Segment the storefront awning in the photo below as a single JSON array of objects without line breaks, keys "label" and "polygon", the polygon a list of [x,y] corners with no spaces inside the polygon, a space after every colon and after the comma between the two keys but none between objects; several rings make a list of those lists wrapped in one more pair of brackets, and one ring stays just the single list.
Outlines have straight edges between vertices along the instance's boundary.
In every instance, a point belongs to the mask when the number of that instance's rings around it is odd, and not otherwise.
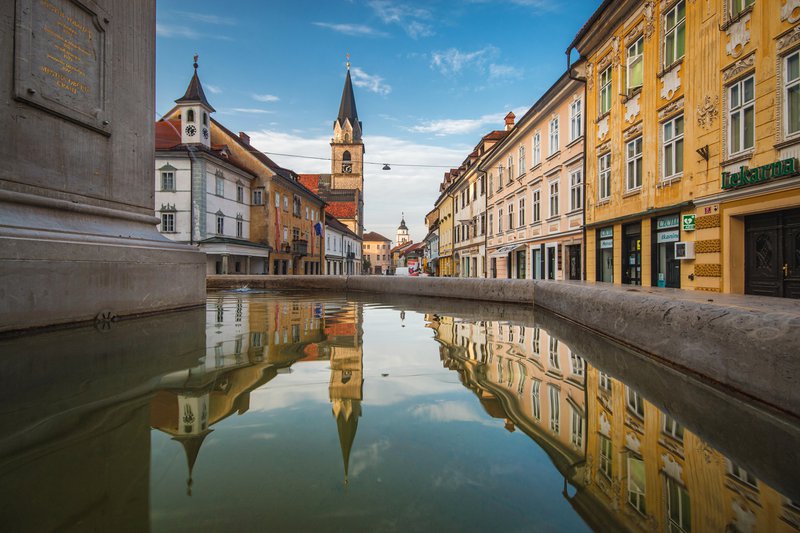
[{"label": "storefront awning", "polygon": [[510,244],[512,245],[507,245],[500,248],[494,252],[491,253],[490,256],[494,257],[508,254],[516,248],[523,245],[514,244]]}]

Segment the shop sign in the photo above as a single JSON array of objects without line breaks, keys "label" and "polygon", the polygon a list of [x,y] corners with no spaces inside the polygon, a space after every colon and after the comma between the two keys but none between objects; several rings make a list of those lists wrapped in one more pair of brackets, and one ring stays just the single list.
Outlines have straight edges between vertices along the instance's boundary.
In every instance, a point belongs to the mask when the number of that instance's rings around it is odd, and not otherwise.
[{"label": "shop sign", "polygon": [[682,227],[683,231],[695,231],[695,221],[696,217],[693,213],[689,215],[682,215]]},{"label": "shop sign", "polygon": [[725,190],[742,187],[755,185],[776,179],[796,174],[796,158],[789,158],[752,169],[744,166],[741,166],[739,171],[734,173],[726,172],[722,172],[722,179],[721,188]]},{"label": "shop sign", "polygon": [[676,229],[676,230],[660,232],[657,235],[657,243],[676,242],[680,240],[680,231]]},{"label": "shop sign", "polygon": [[604,228],[600,229],[600,237],[603,238],[612,238],[613,236],[613,227],[606,227],[608,228]]},{"label": "shop sign", "polygon": [[603,249],[612,249],[613,247],[613,240],[609,239],[605,239],[600,241],[600,248]]},{"label": "shop sign", "polygon": [[673,215],[669,216],[663,217],[657,219],[657,229],[662,230],[660,229],[665,229],[669,228],[678,227],[680,222],[679,219],[679,215]]}]

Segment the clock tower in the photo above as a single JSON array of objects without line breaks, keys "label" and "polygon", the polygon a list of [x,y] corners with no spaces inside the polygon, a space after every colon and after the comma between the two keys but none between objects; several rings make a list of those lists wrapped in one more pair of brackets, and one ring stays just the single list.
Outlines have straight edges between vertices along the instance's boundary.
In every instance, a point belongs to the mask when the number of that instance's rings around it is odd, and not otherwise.
[{"label": "clock tower", "polygon": [[184,96],[176,100],[177,110],[180,114],[182,128],[180,141],[184,144],[200,144],[210,149],[211,136],[210,131],[210,114],[216,110],[208,103],[197,73],[198,65],[198,56],[194,55],[194,72]]},{"label": "clock tower", "polygon": [[359,201],[363,193],[363,158],[365,151],[362,139],[362,124],[358,117],[350,72],[350,63],[348,58],[345,83],[341,99],[338,116],[333,126],[333,137],[331,143],[331,159],[332,163],[331,174],[331,189],[343,189],[358,190]]}]

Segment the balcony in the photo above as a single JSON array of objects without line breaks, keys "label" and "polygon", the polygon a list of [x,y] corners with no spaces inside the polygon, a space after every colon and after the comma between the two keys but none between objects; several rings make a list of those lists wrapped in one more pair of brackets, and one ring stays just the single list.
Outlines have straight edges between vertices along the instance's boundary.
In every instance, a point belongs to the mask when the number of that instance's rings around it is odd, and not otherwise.
[{"label": "balcony", "polygon": [[308,255],[308,241],[303,239],[292,239],[292,254],[299,256],[304,256]]},{"label": "balcony", "polygon": [[356,259],[355,258],[355,252],[348,252],[347,255],[347,259],[352,260]]}]

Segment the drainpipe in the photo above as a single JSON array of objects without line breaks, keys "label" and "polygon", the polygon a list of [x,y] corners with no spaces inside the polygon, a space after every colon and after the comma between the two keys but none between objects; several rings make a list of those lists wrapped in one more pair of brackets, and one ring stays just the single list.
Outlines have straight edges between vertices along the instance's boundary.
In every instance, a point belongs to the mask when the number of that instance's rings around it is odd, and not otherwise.
[{"label": "drainpipe", "polygon": [[583,251],[581,259],[582,261],[582,280],[587,280],[587,274],[586,270],[588,249],[587,243],[586,214],[587,197],[586,190],[587,177],[586,172],[587,163],[586,156],[586,146],[588,135],[586,126],[587,124],[587,81],[585,77],[574,76],[572,72],[571,61],[571,52],[574,46],[570,45],[566,52],[568,78],[583,84],[584,92],[582,122],[583,134],[584,138],[583,145],[583,168],[582,172],[583,176],[583,187],[582,202],[583,206],[582,213],[582,243]]}]

